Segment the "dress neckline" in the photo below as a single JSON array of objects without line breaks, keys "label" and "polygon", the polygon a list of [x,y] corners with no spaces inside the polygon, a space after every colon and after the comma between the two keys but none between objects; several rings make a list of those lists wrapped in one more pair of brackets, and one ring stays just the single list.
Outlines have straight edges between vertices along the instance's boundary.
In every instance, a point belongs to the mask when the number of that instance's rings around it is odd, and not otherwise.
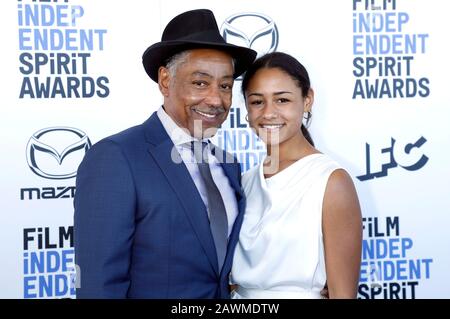
[{"label": "dress neckline", "polygon": [[283,173],[290,170],[294,167],[296,167],[299,163],[304,162],[304,160],[320,155],[323,155],[323,153],[314,153],[302,157],[291,164],[282,170],[271,176],[266,178],[264,175],[264,166],[263,166],[265,158],[264,159],[261,163],[260,168],[260,170],[262,174],[263,179],[267,181],[270,181],[274,179],[281,174],[284,175]]},{"label": "dress neckline", "polygon": [[264,177],[263,166],[264,160],[259,165],[258,173],[260,182],[259,183],[261,188],[266,192],[271,192],[269,191],[279,187],[275,186],[279,184],[285,185],[286,181],[284,176],[294,169],[298,167],[302,162],[302,164],[308,160],[325,155],[322,153],[314,153],[305,156],[296,161],[281,171],[270,177],[266,178]]}]

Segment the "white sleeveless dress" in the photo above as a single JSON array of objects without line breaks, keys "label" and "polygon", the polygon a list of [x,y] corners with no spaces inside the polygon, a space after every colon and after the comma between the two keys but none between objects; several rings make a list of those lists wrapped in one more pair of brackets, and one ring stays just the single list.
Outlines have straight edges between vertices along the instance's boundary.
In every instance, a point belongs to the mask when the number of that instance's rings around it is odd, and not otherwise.
[{"label": "white sleeveless dress", "polygon": [[313,154],[304,157],[270,178],[264,179],[262,163],[244,174],[242,182],[247,199],[247,205],[238,243],[235,251],[230,282],[239,286],[230,296],[235,299],[249,298],[256,299],[292,298],[307,299],[321,298],[320,292],[325,285],[326,277],[322,231],[322,204],[327,181],[334,170],[341,168],[337,163],[324,154]]}]

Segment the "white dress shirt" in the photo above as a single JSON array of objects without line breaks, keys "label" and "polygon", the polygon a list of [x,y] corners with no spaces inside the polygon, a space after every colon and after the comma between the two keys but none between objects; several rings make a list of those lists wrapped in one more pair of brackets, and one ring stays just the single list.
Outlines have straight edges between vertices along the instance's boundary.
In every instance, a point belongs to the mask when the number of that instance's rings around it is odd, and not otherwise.
[{"label": "white dress shirt", "polygon": [[[171,139],[187,168],[192,179],[202,199],[209,214],[207,195],[207,191],[197,165],[194,155],[191,150],[190,146],[190,142],[196,140],[195,138],[191,136],[187,130],[179,127],[175,122],[165,111],[162,106],[157,110],[157,114],[164,128]],[[208,143],[207,149],[208,159],[212,177],[218,188],[222,197],[226,209],[228,224],[228,236],[230,235],[234,222],[238,214],[238,207],[235,192],[229,181],[229,180],[217,158],[211,153],[210,147],[210,143]],[[204,141],[208,142],[206,139]]]}]

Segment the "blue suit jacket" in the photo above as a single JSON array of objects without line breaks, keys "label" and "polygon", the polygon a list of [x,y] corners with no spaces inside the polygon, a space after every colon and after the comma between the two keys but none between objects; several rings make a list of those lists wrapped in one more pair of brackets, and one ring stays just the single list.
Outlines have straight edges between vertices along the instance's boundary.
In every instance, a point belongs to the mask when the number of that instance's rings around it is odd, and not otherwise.
[{"label": "blue suit jacket", "polygon": [[228,277],[245,207],[245,199],[240,183],[240,166],[234,158],[234,163],[221,164],[237,197],[239,212],[229,239],[227,255],[222,270],[219,274],[215,247],[205,206],[184,163],[176,164],[170,159],[173,145],[155,112],[146,122],[100,141],[89,150],[78,169],[75,200],[74,231],[75,257],[79,270],[80,287],[77,291],[77,298],[229,298]]}]

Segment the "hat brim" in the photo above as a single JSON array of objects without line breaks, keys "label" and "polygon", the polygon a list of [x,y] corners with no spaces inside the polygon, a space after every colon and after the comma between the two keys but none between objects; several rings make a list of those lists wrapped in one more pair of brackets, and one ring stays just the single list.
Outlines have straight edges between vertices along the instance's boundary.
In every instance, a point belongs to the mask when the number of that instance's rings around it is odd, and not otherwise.
[{"label": "hat brim", "polygon": [[157,43],[149,47],[144,53],[142,58],[144,67],[146,72],[153,81],[158,82],[158,71],[160,66],[164,66],[169,58],[178,53],[186,50],[203,48],[208,49],[208,48],[223,51],[231,55],[235,62],[235,68],[233,76],[235,79],[245,72],[248,67],[252,64],[256,57],[257,52],[251,49],[226,43],[216,43],[196,41],[166,41]]}]

